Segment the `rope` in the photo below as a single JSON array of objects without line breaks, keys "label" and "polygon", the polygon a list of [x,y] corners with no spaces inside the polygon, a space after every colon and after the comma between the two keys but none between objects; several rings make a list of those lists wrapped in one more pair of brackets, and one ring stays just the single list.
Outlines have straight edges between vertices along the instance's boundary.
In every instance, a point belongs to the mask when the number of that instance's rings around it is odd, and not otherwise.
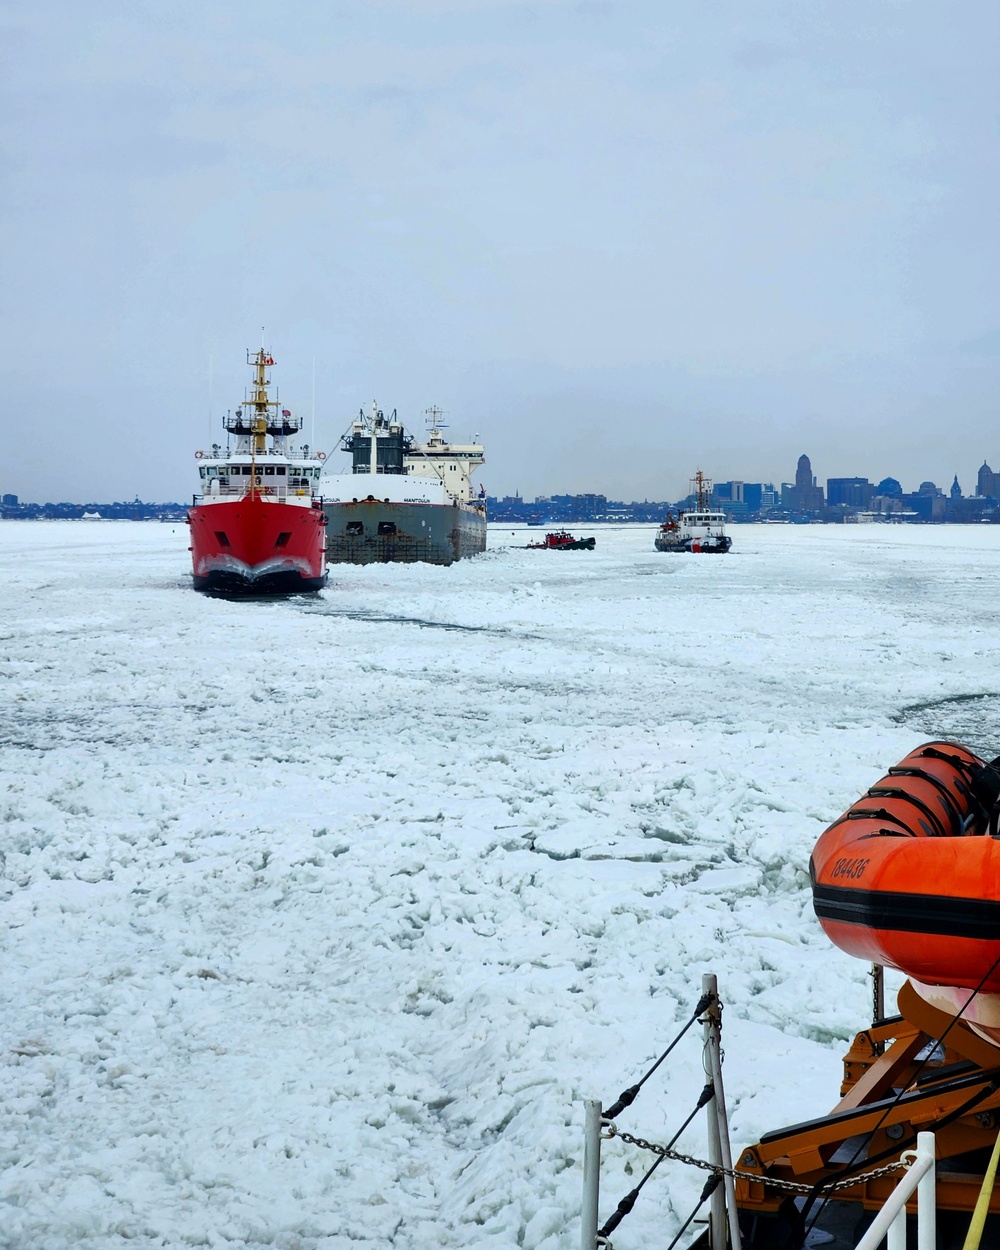
[{"label": "rope", "polygon": [[713,1175],[707,1180],[697,1204],[670,1244],[667,1250],[674,1250],[680,1238],[684,1234],[707,1199],[718,1186],[721,1178],[717,1175]]},{"label": "rope", "polygon": [[[667,1155],[661,1152],[655,1163],[649,1168],[636,1187],[620,1201],[616,1210],[600,1230],[599,1236],[607,1237],[633,1209],[640,1191]],[[710,1082],[703,1089],[696,1105],[669,1143],[668,1149],[673,1146],[698,1113],[714,1096],[714,1087]]]},{"label": "rope", "polygon": [[963,1250],[979,1250],[994,1184],[1000,1155],[1000,1133],[997,1138],[983,1181],[970,1224],[970,1227],[963,1246]]},{"label": "rope", "polygon": [[692,1015],[672,1042],[639,1082],[622,1092],[617,1101],[603,1113],[603,1118],[610,1121],[633,1103],[642,1086],[664,1061],[688,1030],[717,997],[707,992],[699,1001]]}]

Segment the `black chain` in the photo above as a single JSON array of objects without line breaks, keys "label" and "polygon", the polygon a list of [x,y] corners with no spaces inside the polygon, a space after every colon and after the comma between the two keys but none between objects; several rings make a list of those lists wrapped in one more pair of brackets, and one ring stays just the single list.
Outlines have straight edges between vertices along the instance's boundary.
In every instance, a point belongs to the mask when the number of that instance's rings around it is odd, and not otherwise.
[{"label": "black chain", "polygon": [[[797,1183],[725,1167],[671,1149],[619,1130],[613,1123],[605,1123],[604,1128],[606,1138],[618,1137],[622,1141],[666,1158],[708,1171],[720,1177],[726,1176],[767,1185],[792,1192],[806,1194],[813,1193],[814,1185]],[[901,1159],[893,1163],[833,1184],[829,1188],[830,1192],[850,1187],[891,1174],[907,1167],[908,1163]]]}]

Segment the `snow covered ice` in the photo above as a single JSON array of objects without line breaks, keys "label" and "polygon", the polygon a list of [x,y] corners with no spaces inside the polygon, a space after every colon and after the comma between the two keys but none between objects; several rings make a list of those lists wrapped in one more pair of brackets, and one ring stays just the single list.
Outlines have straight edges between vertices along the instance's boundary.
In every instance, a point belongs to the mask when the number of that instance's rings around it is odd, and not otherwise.
[{"label": "snow covered ice", "polygon": [[[319,597],[232,603],[192,592],[183,524],[0,523],[4,609],[2,665],[4,970],[0,1024],[0,1245],[24,1250],[205,1245],[310,1250],[454,1247],[565,1249],[578,1246],[584,1097],[612,1100],[643,1073],[695,1008],[704,972],[716,972],[724,1002],[725,1085],[735,1148],[836,1102],[844,1043],[871,1018],[867,967],[829,946],[811,912],[807,856],[820,830],[912,747],[961,723],[972,748],[995,755],[1000,667],[995,618],[1000,527],[735,526],[733,554],[713,559],[654,553],[653,526],[596,529],[596,552],[524,551],[530,531],[493,528],[486,555],[451,566],[337,566]],[[696,1028],[618,1121],[632,1133],[664,1141],[684,1120],[705,1080]],[[619,1250],[667,1243],[696,1201],[705,1174],[665,1164],[614,1236]],[[604,1147],[601,1220],[631,1186],[647,1158],[613,1140]],[[706,1138],[700,1115],[678,1146],[703,1158]]]}]

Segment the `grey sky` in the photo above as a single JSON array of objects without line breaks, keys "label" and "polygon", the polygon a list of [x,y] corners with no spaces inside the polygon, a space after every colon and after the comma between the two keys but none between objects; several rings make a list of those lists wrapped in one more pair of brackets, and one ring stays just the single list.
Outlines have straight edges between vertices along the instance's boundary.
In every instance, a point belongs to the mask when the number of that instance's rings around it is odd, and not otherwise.
[{"label": "grey sky", "polygon": [[284,401],[309,417],[315,360],[317,442],[330,451],[358,408],[376,398],[417,432],[427,405],[445,407],[454,438],[480,433],[489,459],[482,476],[490,493],[597,490],[615,497],[676,498],[698,466],[718,479],[790,480],[804,450],[818,476],[897,476],[909,490],[928,477],[947,488],[955,471],[968,494],[984,456],[999,469],[998,130],[1000,7],[994,1],[696,0],[364,0],[263,4],[256,0],[8,0],[1,23],[4,435],[0,488],[30,499],[182,498],[194,488],[193,450],[209,443],[209,358],[215,421],[244,394],[245,352],[265,334]]}]

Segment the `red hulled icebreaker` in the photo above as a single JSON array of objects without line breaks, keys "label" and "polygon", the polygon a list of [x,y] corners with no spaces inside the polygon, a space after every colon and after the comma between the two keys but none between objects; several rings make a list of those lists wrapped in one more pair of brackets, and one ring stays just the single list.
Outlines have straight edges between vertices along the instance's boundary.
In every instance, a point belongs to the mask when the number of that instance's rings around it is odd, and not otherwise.
[{"label": "red hulled icebreaker", "polygon": [[201,487],[189,511],[194,589],[230,594],[285,594],[319,590],[326,582],[326,520],[320,488],[324,454],[311,452],[308,445],[295,446],[291,440],[301,429],[303,421],[270,397],[268,370],[275,364],[271,355],[263,349],[246,358],[254,373],[250,397],[223,419],[228,438],[226,449],[215,443],[209,452],[197,451]]}]

